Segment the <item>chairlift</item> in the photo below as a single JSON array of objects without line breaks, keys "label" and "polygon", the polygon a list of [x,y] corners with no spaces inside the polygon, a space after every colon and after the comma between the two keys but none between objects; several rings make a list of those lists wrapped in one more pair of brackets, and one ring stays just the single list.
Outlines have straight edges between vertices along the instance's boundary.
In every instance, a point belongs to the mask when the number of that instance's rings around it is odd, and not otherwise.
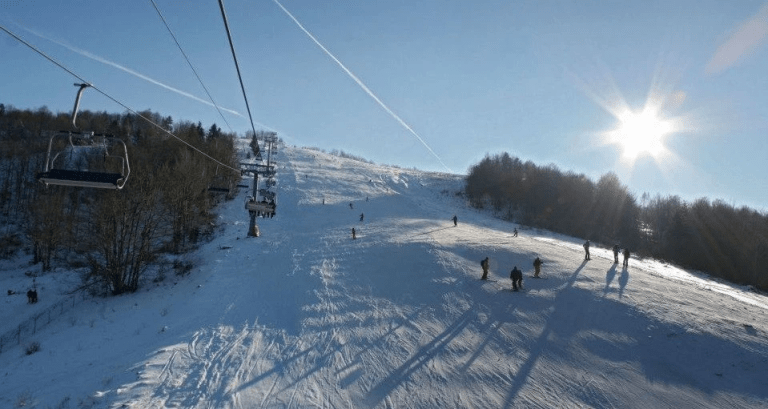
[{"label": "chairlift", "polygon": [[249,196],[245,203],[245,209],[249,211],[249,213],[254,213],[258,216],[274,216],[276,207],[274,200],[267,201],[266,199],[259,201],[257,201],[255,197]]},{"label": "chairlift", "polygon": [[231,188],[224,186],[228,184],[226,178],[218,174],[218,164],[216,168],[216,173],[213,179],[214,179],[212,183],[208,186],[208,191],[214,193],[225,193],[227,194],[231,192]]},{"label": "chairlift", "polygon": [[[56,185],[95,188],[116,189],[123,189],[130,173],[130,168],[128,160],[127,147],[122,140],[106,135],[99,135],[88,133],[62,131],[52,136],[49,142],[44,171],[37,175],[37,179],[46,185]],[[68,139],[69,143],[64,150],[56,153],[51,157],[53,146],[53,140],[58,137]],[[98,150],[104,160],[100,169],[94,169],[93,155],[88,154]],[[109,151],[109,145],[122,145],[123,155],[112,155]],[[118,161],[118,166],[111,169],[118,169],[118,172],[110,172],[106,163],[107,159],[113,159]],[[77,146],[73,143],[73,137],[86,141],[86,144]],[[76,166],[77,161],[85,162],[85,168]],[[100,138],[102,142],[96,143],[94,138]]]},{"label": "chairlift", "polygon": [[[47,185],[55,185],[112,189],[122,189],[127,181],[130,171],[126,144],[121,140],[108,135],[96,134],[92,132],[62,131],[51,136],[49,143],[43,172],[37,174],[37,179]],[[76,119],[79,108],[80,99],[83,92],[91,84],[73,84],[79,87],[72,115],[72,126],[77,130]],[[53,142],[56,137],[68,139],[68,144],[62,151],[58,152],[51,157]],[[90,154],[96,149],[102,156],[103,165],[97,170],[92,169],[95,164]],[[112,155],[109,151],[110,145],[114,145],[122,145],[122,155]],[[106,165],[106,159],[115,159],[119,161],[119,166],[111,168]],[[85,166],[75,166],[74,162],[85,162]],[[110,171],[118,168],[119,172]],[[77,147],[73,141],[78,140]]]}]

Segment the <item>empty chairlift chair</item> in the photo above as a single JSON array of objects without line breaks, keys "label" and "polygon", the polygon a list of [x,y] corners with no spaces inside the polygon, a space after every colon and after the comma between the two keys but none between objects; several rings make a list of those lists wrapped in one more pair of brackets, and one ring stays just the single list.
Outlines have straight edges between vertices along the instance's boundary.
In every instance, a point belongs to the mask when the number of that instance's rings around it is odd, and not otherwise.
[{"label": "empty chairlift chair", "polygon": [[[122,189],[127,181],[130,171],[126,144],[120,139],[103,135],[77,132],[59,132],[50,138],[44,171],[37,175],[37,179],[47,185],[55,185],[111,189]],[[51,156],[56,137],[61,138],[67,138],[69,142],[63,150]],[[110,148],[115,148],[122,153],[117,155],[110,154]],[[72,139],[74,138],[86,143],[76,146]]]},{"label": "empty chairlift chair", "polygon": [[[77,186],[91,188],[122,189],[126,182],[130,173],[127,148],[122,140],[106,135],[95,134],[91,132],[62,131],[50,137],[43,173],[37,174],[37,179],[46,185]],[[80,99],[83,92],[91,84],[74,84],[78,89],[72,115],[72,123],[73,129],[77,129],[76,122]],[[64,149],[51,156],[54,145],[54,141],[57,137],[64,138],[69,142],[64,145]],[[122,145],[122,154],[113,155],[108,150],[118,145]]]}]

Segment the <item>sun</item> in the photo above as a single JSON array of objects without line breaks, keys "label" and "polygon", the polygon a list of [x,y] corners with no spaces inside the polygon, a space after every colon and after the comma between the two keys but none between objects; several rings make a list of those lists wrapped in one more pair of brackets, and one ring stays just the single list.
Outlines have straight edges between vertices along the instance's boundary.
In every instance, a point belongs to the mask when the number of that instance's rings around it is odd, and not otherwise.
[{"label": "sun", "polygon": [[633,160],[642,155],[649,155],[656,159],[663,155],[666,150],[664,143],[667,136],[675,131],[673,121],[664,119],[660,117],[657,109],[646,106],[641,112],[635,112],[628,109],[615,115],[618,121],[617,128],[608,133],[609,141],[622,147],[622,154],[625,159]]}]

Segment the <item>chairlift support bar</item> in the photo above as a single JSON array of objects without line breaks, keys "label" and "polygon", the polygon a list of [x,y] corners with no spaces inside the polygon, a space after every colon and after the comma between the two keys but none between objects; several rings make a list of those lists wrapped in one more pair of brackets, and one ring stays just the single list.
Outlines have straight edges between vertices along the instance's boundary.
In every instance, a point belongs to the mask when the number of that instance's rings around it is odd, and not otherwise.
[{"label": "chairlift support bar", "polygon": [[76,100],[74,104],[72,116],[71,115],[73,129],[78,129],[76,122],[76,118],[78,113],[80,101],[83,92],[86,88],[91,86],[91,84],[85,83],[75,83],[74,85],[80,87],[77,93]]}]

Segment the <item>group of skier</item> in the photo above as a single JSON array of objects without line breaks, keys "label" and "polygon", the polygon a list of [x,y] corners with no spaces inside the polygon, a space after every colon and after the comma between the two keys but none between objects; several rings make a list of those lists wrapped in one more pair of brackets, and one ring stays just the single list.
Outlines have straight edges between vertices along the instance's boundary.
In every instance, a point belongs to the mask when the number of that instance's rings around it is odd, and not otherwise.
[{"label": "group of skier", "polygon": [[[510,278],[512,281],[512,291],[518,291],[524,288],[522,284],[523,278],[522,271],[515,265],[510,273]],[[534,269],[534,273],[533,278],[540,278],[540,271],[543,261],[537,256],[533,263]],[[489,257],[487,257],[481,261],[481,266],[483,271],[482,280],[487,280],[488,276],[489,268]]]},{"label": "group of skier", "polygon": [[[628,248],[624,248],[622,253],[624,258],[623,261],[623,266],[628,268],[628,262],[630,258],[630,251]],[[619,258],[620,247],[617,243],[612,248],[614,256],[614,264],[618,264]],[[585,261],[591,260],[589,250],[590,246],[590,242],[588,239],[583,245],[585,252]]]},{"label": "group of skier", "polygon": [[[512,290],[517,291],[523,288],[522,281],[523,279],[521,270],[515,265],[510,273],[510,278],[512,281]],[[540,278],[541,268],[543,261],[537,256],[533,262],[534,272],[533,278]],[[481,280],[488,280],[489,264],[489,257],[487,257],[481,261],[481,265],[483,272]],[[618,265],[619,259],[620,246],[616,243],[612,248],[614,255],[614,263]],[[628,267],[628,263],[630,256],[630,251],[628,248],[624,248],[622,253],[624,257],[623,264],[624,267]],[[590,246],[590,242],[588,239],[583,245],[585,252],[585,261],[591,260],[589,250]]]}]

